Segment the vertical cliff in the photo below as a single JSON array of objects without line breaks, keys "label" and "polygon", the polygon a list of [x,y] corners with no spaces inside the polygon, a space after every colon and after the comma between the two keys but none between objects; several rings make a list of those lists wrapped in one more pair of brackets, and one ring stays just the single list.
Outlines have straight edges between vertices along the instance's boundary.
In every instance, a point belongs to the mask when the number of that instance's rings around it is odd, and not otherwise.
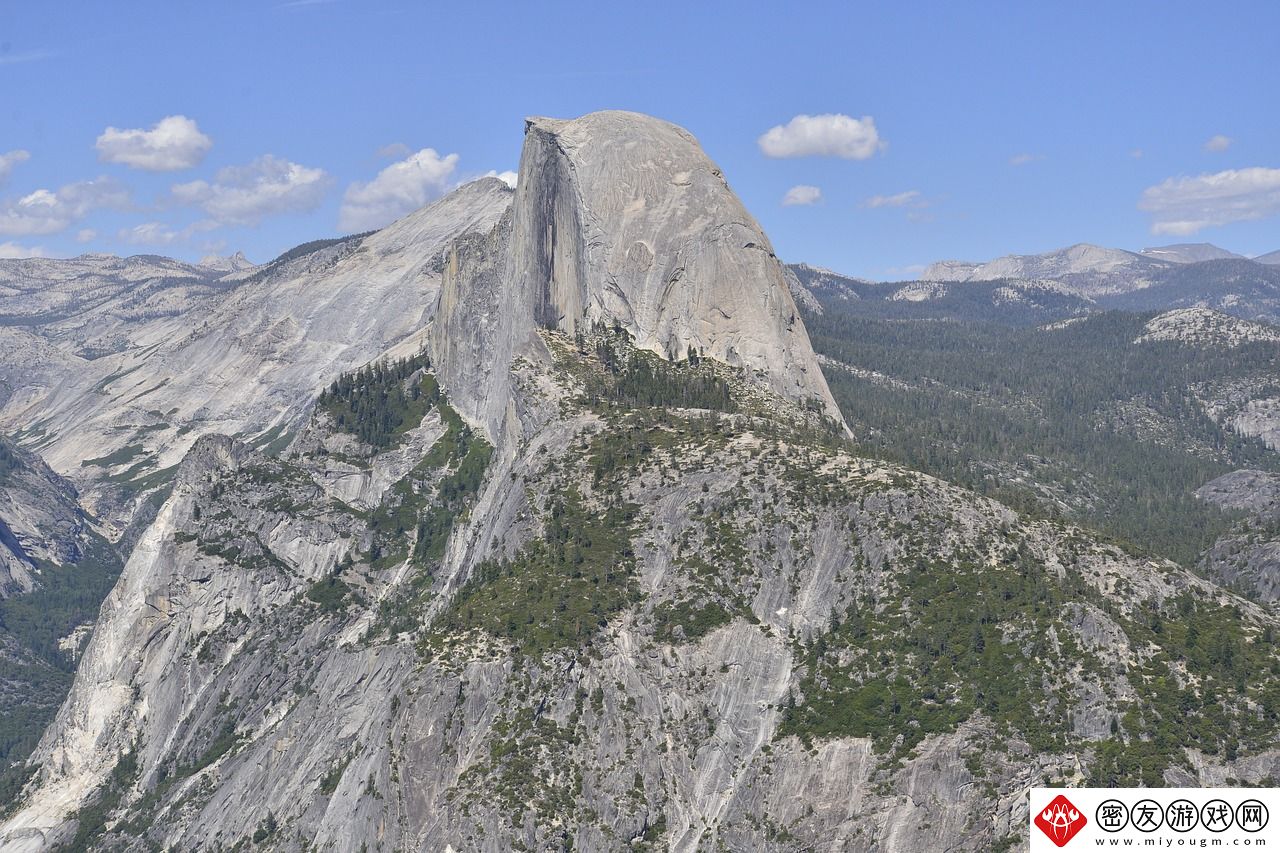
[{"label": "vertical cliff", "polygon": [[[513,338],[517,348],[530,344],[530,324],[575,334],[597,323],[622,327],[640,347],[670,359],[685,359],[692,351],[738,368],[773,392],[793,401],[814,401],[830,418],[840,419],[770,242],[689,132],[653,117],[611,110],[571,120],[528,118],[510,224],[503,222],[483,248],[472,241],[458,250],[451,268],[453,286],[445,291],[433,346],[446,373],[463,373],[454,360],[461,323],[474,340],[484,340],[488,354],[471,353],[470,364],[480,371],[467,385],[491,381],[493,359],[502,360]],[[476,411],[477,420],[493,421],[494,413]],[[502,326],[505,338],[489,332]],[[454,307],[471,300],[471,309]]]}]

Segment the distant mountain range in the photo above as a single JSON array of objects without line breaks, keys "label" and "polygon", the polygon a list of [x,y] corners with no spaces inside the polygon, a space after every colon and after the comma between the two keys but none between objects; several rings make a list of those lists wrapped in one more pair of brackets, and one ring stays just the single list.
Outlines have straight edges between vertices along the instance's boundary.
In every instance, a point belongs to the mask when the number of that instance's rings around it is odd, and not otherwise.
[{"label": "distant mountain range", "polygon": [[1193,244],[1174,244],[1166,246],[1143,249],[1139,254],[1153,259],[1170,261],[1176,263],[1193,263],[1211,260],[1234,259],[1240,259],[1245,257],[1208,243],[1197,243]]},{"label": "distant mountain range", "polygon": [[1208,244],[1184,244],[1145,249],[1139,252],[1081,244],[1038,255],[1011,255],[983,263],[940,261],[927,267],[916,282],[871,282],[803,264],[790,266],[795,282],[810,294],[798,293],[797,298],[805,306],[830,298],[859,303],[850,310],[863,316],[881,318],[932,318],[989,320],[1017,324],[1036,324],[1105,310],[1162,311],[1185,308],[1210,308],[1248,320],[1280,321],[1280,251],[1250,260]]},{"label": "distant mountain range", "polygon": [[[1068,276],[1102,277],[1123,274],[1130,278],[1173,265],[1189,264],[1218,260],[1248,260],[1243,256],[1208,243],[1178,244],[1148,248],[1136,252],[1081,243],[1066,248],[1035,255],[1009,255],[983,263],[952,260],[935,262],[926,268],[921,278],[930,281],[971,281],[1013,278],[1062,278]],[[1252,259],[1260,264],[1280,264],[1280,250]]]}]

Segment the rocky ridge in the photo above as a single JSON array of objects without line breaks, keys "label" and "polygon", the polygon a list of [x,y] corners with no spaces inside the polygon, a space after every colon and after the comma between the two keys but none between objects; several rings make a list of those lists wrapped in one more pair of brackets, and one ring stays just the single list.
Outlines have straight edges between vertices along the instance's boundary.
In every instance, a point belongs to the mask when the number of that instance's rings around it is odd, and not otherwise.
[{"label": "rocky ridge", "polygon": [[1167,265],[1168,261],[1118,249],[1112,249],[1086,244],[1078,244],[1067,248],[1038,255],[1010,255],[989,262],[977,264],[953,261],[931,264],[921,275],[922,281],[992,281],[1002,279],[1054,279],[1070,283],[1079,295],[1093,297],[1120,291],[1139,289],[1150,285],[1152,273]]},{"label": "rocky ridge", "polygon": [[1184,308],[1163,313],[1151,319],[1145,326],[1142,335],[1135,339],[1135,344],[1158,341],[1174,341],[1190,345],[1235,347],[1248,343],[1280,343],[1280,329],[1264,323],[1247,321],[1207,308]]},{"label": "rocky ridge", "polygon": [[1240,259],[1242,256],[1208,243],[1184,243],[1157,247],[1144,248],[1139,254],[1151,258],[1179,263],[1194,263],[1210,260],[1233,259]]},{"label": "rocky ridge", "polygon": [[[510,204],[511,191],[498,179],[482,179],[372,235],[313,244],[271,263],[227,274],[148,257],[120,259],[89,256],[71,261],[0,261],[0,279],[24,290],[0,306],[20,321],[0,327],[0,381],[8,392],[0,412],[0,429],[41,455],[53,469],[76,484],[88,509],[103,519],[114,536],[121,535],[140,505],[139,497],[167,480],[194,440],[206,433],[236,434],[266,446],[283,441],[303,424],[315,393],[339,373],[369,361],[419,332],[430,318],[440,291],[440,254],[449,242],[470,231],[488,231]],[[155,309],[152,299],[176,300],[168,310]],[[41,305],[10,304],[43,293]]]}]

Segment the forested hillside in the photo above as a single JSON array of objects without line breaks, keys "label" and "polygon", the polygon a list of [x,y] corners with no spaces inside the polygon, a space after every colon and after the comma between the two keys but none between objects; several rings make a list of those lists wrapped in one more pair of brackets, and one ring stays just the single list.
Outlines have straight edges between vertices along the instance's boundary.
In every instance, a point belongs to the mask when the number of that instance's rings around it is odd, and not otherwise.
[{"label": "forested hillside", "polygon": [[1150,315],[1109,312],[1052,327],[1017,328],[991,323],[927,320],[878,320],[853,316],[839,300],[824,299],[824,314],[806,318],[815,349],[827,359],[827,377],[864,453],[910,466],[964,485],[1026,511],[1078,521],[1136,547],[1190,564],[1235,522],[1234,516],[1195,498],[1193,492],[1210,479],[1238,468],[1278,470],[1280,458],[1257,439],[1241,436],[1209,411],[1228,388],[1243,382],[1261,395],[1280,378],[1280,349],[1273,343],[1248,343],[1235,347],[1197,347],[1174,341],[1134,344]]}]

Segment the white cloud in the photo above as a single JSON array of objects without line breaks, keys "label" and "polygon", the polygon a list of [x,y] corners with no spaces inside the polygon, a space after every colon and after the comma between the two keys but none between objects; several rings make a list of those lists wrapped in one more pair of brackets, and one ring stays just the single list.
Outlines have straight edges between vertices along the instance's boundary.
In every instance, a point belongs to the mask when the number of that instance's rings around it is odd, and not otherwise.
[{"label": "white cloud", "polygon": [[55,191],[40,189],[20,198],[0,203],[0,234],[17,236],[55,233],[63,230],[95,209],[113,207],[119,209],[129,204],[129,192],[112,178],[102,177],[97,179],[67,185]]},{"label": "white cloud", "polygon": [[1280,169],[1254,167],[1189,177],[1170,178],[1144,191],[1138,204],[1139,209],[1152,213],[1151,233],[1182,236],[1191,235],[1206,227],[1223,225],[1234,222],[1262,219],[1280,213]]},{"label": "white cloud", "polygon": [[443,193],[459,159],[459,155],[451,154],[441,157],[434,149],[425,148],[400,161],[387,166],[370,182],[354,182],[346,189],[339,217],[339,229],[351,232],[365,231],[382,227],[429,202]]},{"label": "white cloud", "polygon": [[406,144],[399,142],[395,142],[382,146],[377,150],[376,155],[381,158],[390,159],[402,159],[412,153],[412,149]]},{"label": "white cloud", "polygon": [[1220,134],[1213,136],[1203,144],[1204,151],[1213,152],[1223,152],[1227,150],[1233,142],[1233,138]]},{"label": "white cloud", "polygon": [[134,245],[166,246],[174,243],[185,242],[196,234],[210,231],[219,227],[219,223],[209,220],[202,220],[177,230],[165,223],[155,222],[143,223],[130,228],[120,230],[116,236],[122,241]]},{"label": "white cloud", "polygon": [[92,241],[97,238],[98,233],[95,229],[87,228],[77,232],[76,239],[78,243],[87,243]]},{"label": "white cloud", "polygon": [[1141,159],[1144,155],[1144,150],[1140,148],[1136,148],[1130,151],[1130,156],[1135,159]]},{"label": "white cloud", "polygon": [[928,202],[922,198],[921,193],[917,190],[911,190],[891,195],[877,195],[870,197],[863,202],[863,206],[869,208],[877,208],[892,207],[897,208],[909,206],[918,208],[927,206]]},{"label": "white cloud", "polygon": [[1036,161],[1045,159],[1043,155],[1024,152],[1013,156],[1008,161],[1011,166],[1020,166],[1027,165]]},{"label": "white cloud", "polygon": [[872,117],[867,116],[857,119],[841,114],[824,114],[815,116],[797,115],[788,124],[775,126],[758,138],[758,145],[765,155],[772,158],[790,158],[812,156],[828,156],[859,160],[870,158],[887,145],[880,138]]},{"label": "white cloud", "polygon": [[42,258],[48,256],[45,250],[41,247],[25,247],[13,242],[0,243],[0,259],[9,259]]},{"label": "white cloud", "polygon": [[788,189],[781,202],[782,206],[806,206],[815,204],[822,200],[822,193],[819,187],[808,185],[798,185]]},{"label": "white cloud", "polygon": [[331,182],[330,176],[321,169],[307,167],[270,155],[265,155],[244,166],[225,167],[217,172],[212,183],[201,180],[172,186],[173,197],[181,203],[198,206],[220,224],[256,225],[267,216],[313,210],[320,204]]},{"label": "white cloud", "polygon": [[[57,52],[48,50],[33,50],[19,53],[0,52],[0,65],[20,64],[30,62],[43,60],[57,56]],[[7,48],[7,44],[0,46],[0,50]]]},{"label": "white cloud", "polygon": [[518,173],[510,170],[499,172],[491,170],[485,173],[484,177],[496,177],[506,183],[510,188],[514,189],[517,183]]},{"label": "white cloud", "polygon": [[137,245],[167,245],[178,239],[178,234],[162,223],[156,222],[142,223],[129,229],[122,229],[117,235],[120,240]]},{"label": "white cloud", "polygon": [[155,172],[174,171],[191,168],[200,164],[212,146],[212,140],[198,129],[196,122],[184,116],[176,115],[163,118],[149,130],[107,128],[97,139],[95,145],[101,162],[123,164],[130,167]]},{"label": "white cloud", "polygon": [[0,155],[0,185],[4,184],[12,172],[15,166],[29,159],[31,154],[27,151],[22,149],[16,149]]}]

